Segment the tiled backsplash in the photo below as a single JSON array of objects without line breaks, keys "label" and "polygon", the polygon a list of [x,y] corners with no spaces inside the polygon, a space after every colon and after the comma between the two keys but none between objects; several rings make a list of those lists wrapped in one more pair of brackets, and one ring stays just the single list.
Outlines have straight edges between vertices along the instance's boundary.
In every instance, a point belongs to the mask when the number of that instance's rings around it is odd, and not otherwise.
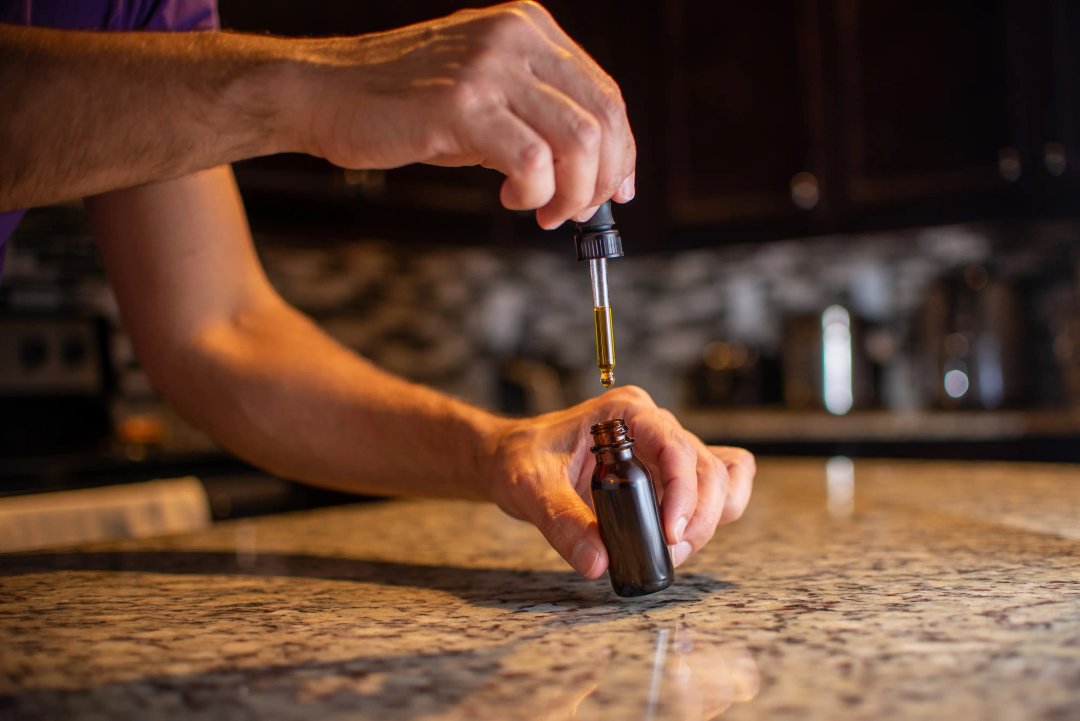
[{"label": "tiled backsplash", "polygon": [[[610,262],[609,275],[615,319],[618,382],[642,385],[663,405],[680,408],[688,403],[687,379],[711,341],[740,342],[767,356],[777,356],[786,319],[841,303],[877,330],[891,350],[882,367],[881,403],[890,408],[913,408],[927,404],[913,379],[917,340],[913,327],[929,283],[950,271],[977,263],[1016,286],[1025,305],[1035,373],[1043,382],[1033,395],[1033,404],[1053,404],[1060,374],[1051,349],[1075,303],[1080,229],[1071,224],[1049,222],[1014,228],[994,226],[949,226],[854,237],[832,237],[636,256],[628,238],[628,257]],[[285,298],[310,314],[337,339],[388,369],[494,409],[507,404],[502,378],[518,377],[522,358],[531,369],[552,367],[561,381],[562,402],[573,402],[600,391],[594,359],[591,301],[586,267],[574,261],[569,246],[551,251],[399,246],[367,239],[314,249],[295,239],[263,238],[258,245],[270,279]]]},{"label": "tiled backsplash", "polygon": [[[828,237],[635,256],[631,229],[624,229],[628,257],[611,261],[609,274],[614,312],[618,384],[641,384],[663,405],[676,409],[701,403],[689,385],[714,341],[737,344],[777,366],[788,321],[841,302],[871,330],[877,354],[877,404],[890,409],[920,408],[930,403],[921,386],[917,318],[930,282],[953,271],[975,264],[1014,286],[1028,321],[1025,342],[1033,386],[1028,406],[1080,405],[1080,321],[1076,273],[1080,256],[1080,225],[1049,221],[1012,226],[974,225],[926,228],[863,236]],[[599,393],[587,267],[574,261],[569,240],[550,251],[404,245],[375,240],[344,240],[316,245],[295,237],[261,237],[256,240],[269,278],[285,298],[310,315],[334,337],[392,372],[439,388],[486,407],[516,412],[557,407]],[[119,324],[115,304],[93,256],[93,243],[79,227],[77,207],[39,213],[14,237],[0,294],[0,308],[62,312],[71,306],[110,318],[114,331],[109,355],[117,371],[119,400],[149,401],[151,392]]]}]

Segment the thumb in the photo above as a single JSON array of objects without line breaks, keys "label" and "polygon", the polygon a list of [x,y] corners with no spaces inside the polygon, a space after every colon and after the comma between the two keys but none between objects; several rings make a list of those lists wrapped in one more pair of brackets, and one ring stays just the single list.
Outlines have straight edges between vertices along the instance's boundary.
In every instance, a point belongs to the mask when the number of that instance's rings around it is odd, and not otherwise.
[{"label": "thumb", "polygon": [[570,485],[564,482],[535,488],[535,497],[525,506],[529,509],[527,517],[541,532],[551,545],[579,573],[587,579],[599,578],[608,568],[608,556],[600,536],[594,513]]}]

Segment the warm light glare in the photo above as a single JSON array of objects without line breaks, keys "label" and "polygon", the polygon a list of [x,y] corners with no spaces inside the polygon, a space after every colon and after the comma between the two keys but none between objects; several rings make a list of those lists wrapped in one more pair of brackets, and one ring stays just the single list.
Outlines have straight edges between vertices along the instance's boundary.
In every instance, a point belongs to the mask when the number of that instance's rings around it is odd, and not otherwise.
[{"label": "warm light glare", "polygon": [[851,323],[849,312],[841,306],[835,305],[826,309],[822,315],[823,343],[823,389],[824,403],[828,412],[837,415],[844,415],[853,407],[852,346]]},{"label": "warm light glare", "polygon": [[831,516],[838,518],[845,518],[851,515],[854,509],[854,492],[855,484],[854,463],[850,458],[843,456],[837,456],[826,460],[826,477],[827,507]]},{"label": "warm light glare", "polygon": [[[719,718],[736,704],[749,702],[758,695],[761,685],[761,675],[752,653],[742,644],[708,632],[697,635],[687,626],[679,624],[670,629],[657,629],[653,642],[649,638],[650,632],[599,634],[594,638],[570,631],[567,636],[575,646],[581,643],[592,644],[597,665],[592,671],[592,678],[584,683],[582,696],[571,704],[569,713],[552,713],[543,718],[571,718],[581,721],[613,718],[611,702],[618,700],[624,707],[637,709],[637,713],[617,717],[647,721],[678,719],[682,721],[703,721]],[[515,659],[524,664],[534,650],[527,647],[525,651],[515,651]]]}]

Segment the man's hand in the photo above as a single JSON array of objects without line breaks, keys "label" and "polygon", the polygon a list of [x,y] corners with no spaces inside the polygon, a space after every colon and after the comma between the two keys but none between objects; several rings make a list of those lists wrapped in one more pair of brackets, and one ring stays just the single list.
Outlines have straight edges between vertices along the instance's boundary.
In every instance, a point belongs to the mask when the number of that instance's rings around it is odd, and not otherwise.
[{"label": "man's hand", "polygon": [[506,174],[501,200],[509,209],[538,209],[537,221],[550,229],[571,217],[588,218],[593,207],[610,198],[623,203],[634,196],[635,146],[618,86],[535,3],[517,2],[486,9],[471,10],[393,31],[356,37],[303,40],[220,33],[93,33],[0,25],[0,82],[13,110],[0,116],[0,211],[71,199],[181,176],[239,159],[285,151],[309,152],[347,168],[388,168],[419,162],[447,165],[483,164]]},{"label": "man's hand", "polygon": [[606,571],[607,558],[589,502],[592,468],[590,426],[605,419],[624,418],[637,441],[636,454],[652,469],[661,501],[662,522],[677,565],[709,540],[718,524],[739,518],[748,501],[754,473],[753,456],[739,449],[706,447],[637,387],[618,388],[569,409],[526,419],[506,419],[383,372],[336,343],[277,296],[261,271],[230,171],[224,168],[173,181],[147,185],[94,198],[87,204],[125,323],[147,374],[181,412],[234,453],[280,475],[338,489],[376,494],[491,499],[512,515],[533,522],[577,571],[593,579]]},{"label": "man's hand", "polygon": [[513,2],[486,9],[460,11],[451,16],[376,35],[304,42],[290,92],[282,95],[287,112],[286,126],[294,129],[300,149],[347,168],[389,168],[417,162],[445,165],[484,165],[506,174],[500,198],[507,209],[539,209],[536,217],[541,226],[552,229],[571,217],[587,220],[595,206],[611,198],[621,203],[633,198],[636,149],[618,86],[558,25],[540,5],[530,2]]},{"label": "man's hand", "polygon": [[600,537],[590,499],[590,481],[595,462],[591,451],[590,425],[612,418],[623,418],[636,441],[635,454],[652,470],[661,507],[661,519],[676,567],[711,539],[718,525],[739,519],[749,500],[755,471],[754,457],[743,449],[705,446],[697,437],[682,428],[671,412],[658,408],[645,391],[633,386],[616,389],[566,410],[509,423],[500,440],[489,472],[491,497],[508,514],[534,523],[557,551],[580,573],[590,579],[603,575],[609,562]]}]

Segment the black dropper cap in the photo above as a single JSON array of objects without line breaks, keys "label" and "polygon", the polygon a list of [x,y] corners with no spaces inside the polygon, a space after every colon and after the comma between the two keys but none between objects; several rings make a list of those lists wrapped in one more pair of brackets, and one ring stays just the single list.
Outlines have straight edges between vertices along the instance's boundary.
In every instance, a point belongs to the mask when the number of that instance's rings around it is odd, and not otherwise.
[{"label": "black dropper cap", "polygon": [[577,260],[585,260],[622,257],[623,253],[621,237],[613,219],[610,201],[606,201],[600,206],[590,219],[582,223],[577,223],[577,231],[574,235],[573,239]]}]

